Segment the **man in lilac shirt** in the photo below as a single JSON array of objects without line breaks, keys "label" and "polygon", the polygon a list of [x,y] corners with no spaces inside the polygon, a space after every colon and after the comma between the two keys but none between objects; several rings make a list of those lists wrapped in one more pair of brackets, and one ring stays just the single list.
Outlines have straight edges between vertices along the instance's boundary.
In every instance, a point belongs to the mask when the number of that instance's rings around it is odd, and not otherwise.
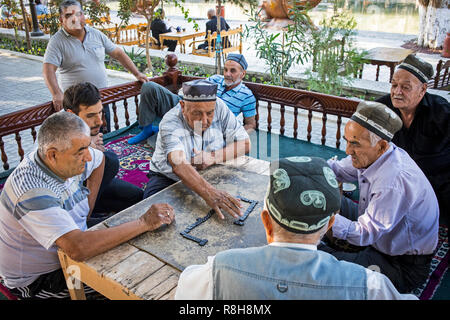
[{"label": "man in lilac shirt", "polygon": [[346,150],[348,157],[339,161],[331,159],[328,162],[339,182],[359,182],[360,194],[358,204],[343,196],[340,213],[336,217],[332,230],[333,237],[345,240],[350,244],[363,247],[359,252],[346,252],[323,245],[318,248],[330,253],[340,260],[350,261],[379,271],[386,275],[401,293],[409,292],[423,283],[428,276],[430,263],[438,240],[439,209],[436,196],[429,182],[421,170],[405,151],[389,141],[402,126],[402,121],[395,113],[383,104],[375,102],[361,102],[345,128]]}]

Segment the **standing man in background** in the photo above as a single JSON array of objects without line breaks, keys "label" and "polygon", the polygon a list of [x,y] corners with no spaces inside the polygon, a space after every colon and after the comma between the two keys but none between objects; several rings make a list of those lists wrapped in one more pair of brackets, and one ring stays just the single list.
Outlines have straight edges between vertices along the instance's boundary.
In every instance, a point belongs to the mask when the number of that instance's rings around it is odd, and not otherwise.
[{"label": "standing man in background", "polygon": [[[59,8],[60,20],[62,26],[60,30],[52,36],[47,46],[44,57],[43,74],[47,86],[52,95],[52,99],[55,110],[58,111],[62,109],[63,93],[70,86],[78,83],[88,81],[95,85],[98,89],[107,87],[107,78],[106,69],[104,63],[105,57],[105,53],[117,60],[141,82],[147,82],[148,80],[145,74],[141,73],[136,67],[132,61],[124,51],[113,43],[101,32],[91,27],[86,26],[85,17],[81,6],[79,2],[75,0],[66,0],[61,3]],[[108,105],[104,105],[103,108],[107,124],[106,132],[110,132],[110,113]],[[56,73],[57,69],[59,74],[59,79],[57,79]]]}]

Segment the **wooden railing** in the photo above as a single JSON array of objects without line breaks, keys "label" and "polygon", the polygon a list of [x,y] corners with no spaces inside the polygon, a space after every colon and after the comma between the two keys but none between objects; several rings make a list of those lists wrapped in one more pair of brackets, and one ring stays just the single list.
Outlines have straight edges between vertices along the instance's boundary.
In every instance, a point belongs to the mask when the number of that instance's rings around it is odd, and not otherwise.
[{"label": "wooden railing", "polygon": [[447,91],[450,84],[450,60],[445,61],[443,60],[439,60],[439,61],[436,68],[436,74],[434,78],[428,82],[428,88],[439,89],[447,89]]},{"label": "wooden railing", "polygon": [[[358,101],[344,98],[296,89],[246,82],[246,84],[254,94],[257,101],[257,129],[271,131],[276,127],[281,135],[285,135],[286,128],[286,113],[291,112],[294,118],[292,126],[294,138],[298,138],[300,123],[298,116],[300,110],[307,110],[307,121],[306,125],[307,135],[306,140],[311,141],[311,135],[317,131],[312,121],[313,113],[321,113],[321,126],[320,130],[321,144],[325,145],[327,132],[330,128],[327,122],[329,115],[337,116],[335,135],[337,149],[341,144],[341,126],[343,118],[349,118],[356,109]],[[4,170],[9,170],[8,157],[3,139],[7,136],[14,135],[17,146],[17,151],[21,161],[25,153],[21,143],[23,131],[30,129],[33,141],[35,141],[37,136],[36,129],[48,116],[55,112],[51,101],[22,110],[0,116],[0,144],[1,158]],[[130,125],[130,113],[134,112],[139,117],[139,97],[141,86],[140,82],[135,81],[106,88],[100,90],[103,103],[109,103],[112,107],[113,114],[112,118],[114,130],[119,130],[118,105],[124,108],[125,126]],[[176,68],[177,58],[172,54],[166,57],[166,63],[170,68],[163,76],[151,78],[154,82],[166,87],[174,93],[178,92],[184,82],[199,78],[200,77],[183,76]],[[279,118],[279,124],[272,121],[276,111]],[[260,118],[263,110],[267,114],[265,119]],[[264,126],[260,125],[264,119]]]}]

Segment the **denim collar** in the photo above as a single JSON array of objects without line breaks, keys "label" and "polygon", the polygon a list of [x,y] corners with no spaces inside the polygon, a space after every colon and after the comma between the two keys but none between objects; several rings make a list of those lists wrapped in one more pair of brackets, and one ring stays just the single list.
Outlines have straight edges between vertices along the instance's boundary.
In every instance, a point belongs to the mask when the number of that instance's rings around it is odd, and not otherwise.
[{"label": "denim collar", "polygon": [[296,248],[300,249],[304,249],[316,251],[317,250],[317,246],[316,245],[308,244],[297,243],[283,242],[273,242],[269,244],[269,246],[286,247]]}]

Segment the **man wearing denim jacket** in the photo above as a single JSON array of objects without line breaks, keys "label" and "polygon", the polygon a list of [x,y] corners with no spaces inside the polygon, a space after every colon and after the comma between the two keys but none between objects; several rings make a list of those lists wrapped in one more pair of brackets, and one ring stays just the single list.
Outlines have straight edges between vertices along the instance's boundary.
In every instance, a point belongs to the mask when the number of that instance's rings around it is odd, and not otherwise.
[{"label": "man wearing denim jacket", "polygon": [[400,295],[387,277],[379,273],[349,262],[339,261],[328,253],[317,250],[317,245],[322,237],[334,222],[334,214],[339,210],[340,196],[337,179],[324,159],[311,157],[292,157],[272,162],[270,168],[270,185],[265,201],[265,207],[261,215],[266,232],[268,245],[260,247],[227,250],[219,253],[214,257],[209,257],[207,264],[189,266],[184,270],[179,279],[175,299],[235,299],[239,300],[294,299],[417,299],[414,295]]}]

